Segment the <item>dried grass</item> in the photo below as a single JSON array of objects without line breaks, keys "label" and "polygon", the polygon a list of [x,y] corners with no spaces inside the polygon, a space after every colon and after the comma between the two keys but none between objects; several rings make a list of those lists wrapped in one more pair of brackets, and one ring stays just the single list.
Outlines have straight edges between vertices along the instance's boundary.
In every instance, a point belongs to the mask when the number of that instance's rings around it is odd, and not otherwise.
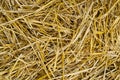
[{"label": "dried grass", "polygon": [[0,80],[120,80],[120,0],[0,0]]}]

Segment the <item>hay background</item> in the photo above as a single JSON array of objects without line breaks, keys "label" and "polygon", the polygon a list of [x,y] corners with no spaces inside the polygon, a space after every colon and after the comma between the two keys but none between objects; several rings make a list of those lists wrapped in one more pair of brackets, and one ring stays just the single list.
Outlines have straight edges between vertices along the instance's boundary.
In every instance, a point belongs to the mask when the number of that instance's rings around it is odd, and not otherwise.
[{"label": "hay background", "polygon": [[0,0],[0,80],[120,80],[120,0]]}]

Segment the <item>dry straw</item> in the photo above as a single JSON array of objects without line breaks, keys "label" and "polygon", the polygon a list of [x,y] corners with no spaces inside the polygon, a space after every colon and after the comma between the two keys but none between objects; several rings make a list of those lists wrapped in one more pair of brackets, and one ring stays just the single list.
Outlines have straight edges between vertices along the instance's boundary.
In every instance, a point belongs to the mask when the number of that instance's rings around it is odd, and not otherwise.
[{"label": "dry straw", "polygon": [[120,80],[120,0],[0,0],[0,80]]}]

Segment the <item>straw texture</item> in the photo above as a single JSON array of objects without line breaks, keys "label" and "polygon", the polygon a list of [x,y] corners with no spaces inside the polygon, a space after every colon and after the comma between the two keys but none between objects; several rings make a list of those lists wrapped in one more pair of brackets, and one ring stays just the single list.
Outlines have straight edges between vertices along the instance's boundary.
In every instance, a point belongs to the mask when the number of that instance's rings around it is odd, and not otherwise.
[{"label": "straw texture", "polygon": [[0,80],[120,80],[120,0],[0,0]]}]

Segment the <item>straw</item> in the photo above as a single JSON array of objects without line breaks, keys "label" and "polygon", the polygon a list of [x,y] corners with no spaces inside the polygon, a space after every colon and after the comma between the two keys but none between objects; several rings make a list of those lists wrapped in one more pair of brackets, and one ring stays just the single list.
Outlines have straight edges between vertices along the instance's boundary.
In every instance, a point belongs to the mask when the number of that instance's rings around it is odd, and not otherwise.
[{"label": "straw", "polygon": [[120,0],[0,0],[0,80],[120,80]]}]

